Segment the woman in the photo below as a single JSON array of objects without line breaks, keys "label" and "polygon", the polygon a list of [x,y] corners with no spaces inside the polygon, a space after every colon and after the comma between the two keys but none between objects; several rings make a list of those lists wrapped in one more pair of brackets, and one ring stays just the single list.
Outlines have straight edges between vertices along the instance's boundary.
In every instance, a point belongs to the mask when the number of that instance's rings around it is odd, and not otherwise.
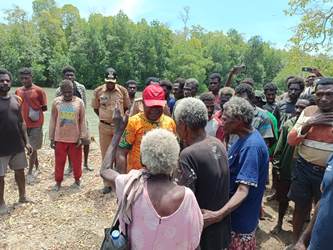
[{"label": "woman", "polygon": [[232,226],[231,239],[229,250],[252,250],[256,249],[256,244],[255,233],[258,223],[262,199],[264,193],[268,172],[268,166],[269,162],[267,146],[258,131],[251,126],[254,115],[254,109],[249,102],[242,98],[236,97],[232,97],[228,102],[224,104],[223,118],[223,127],[226,135],[235,134],[240,138],[230,147],[228,154],[228,159],[230,171],[230,200],[220,210],[214,211],[203,210],[205,226],[216,223],[231,214],[231,222]]},{"label": "woman", "polygon": [[173,182],[171,177],[178,165],[178,159],[180,148],[175,135],[167,130],[161,129],[155,129],[150,131],[143,137],[140,148],[142,165],[145,167],[141,170],[132,170],[127,174],[118,174],[116,171],[109,168],[102,171],[101,176],[111,184],[116,193],[121,206],[120,219],[121,231],[125,233],[125,222],[128,226],[128,233],[131,249],[195,249],[199,245],[201,232],[203,227],[203,218],[195,197],[191,190],[185,187],[180,186]]}]

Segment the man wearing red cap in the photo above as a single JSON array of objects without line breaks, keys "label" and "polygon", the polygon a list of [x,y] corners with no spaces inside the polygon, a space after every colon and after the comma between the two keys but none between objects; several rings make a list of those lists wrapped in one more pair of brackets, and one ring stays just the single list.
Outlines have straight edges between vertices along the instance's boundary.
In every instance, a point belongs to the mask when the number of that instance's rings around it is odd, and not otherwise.
[{"label": "man wearing red cap", "polygon": [[124,131],[116,153],[116,165],[120,173],[125,173],[133,169],[138,169],[143,168],[140,159],[140,146],[143,135],[154,128],[162,128],[167,129],[175,133],[176,129],[176,126],[173,120],[169,117],[163,114],[163,109],[166,104],[164,89],[158,85],[149,85],[144,90],[142,94],[143,100],[143,111],[129,118],[128,123]]}]

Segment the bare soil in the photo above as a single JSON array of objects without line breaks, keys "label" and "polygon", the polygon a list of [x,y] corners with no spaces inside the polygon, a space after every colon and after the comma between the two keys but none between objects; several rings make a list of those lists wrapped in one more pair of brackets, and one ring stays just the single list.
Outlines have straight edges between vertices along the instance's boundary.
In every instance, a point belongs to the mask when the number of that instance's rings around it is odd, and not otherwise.
[{"label": "bare soil", "polygon": [[[17,190],[12,170],[8,172],[5,179],[5,198],[11,214],[0,216],[0,249],[99,249],[104,233],[104,228],[108,227],[112,221],[116,206],[114,193],[103,195],[101,189],[103,185],[98,173],[100,164],[100,156],[97,144],[92,144],[90,159],[90,165],[96,169],[92,172],[83,171],[81,190],[77,190],[70,187],[74,180],[71,176],[65,177],[63,187],[58,193],[51,190],[54,184],[53,173],[54,169],[54,152],[46,147],[39,151],[40,167],[41,171],[32,185],[27,185],[27,195],[34,202],[25,204],[17,204],[18,197]],[[277,203],[264,200],[265,220],[260,221],[257,233],[257,241],[258,249],[267,249],[271,250],[282,249],[291,242],[291,225],[287,221],[291,219],[290,214],[285,218],[284,228],[286,230],[277,236],[270,233],[277,220]],[[268,188],[267,194],[271,193]]]}]

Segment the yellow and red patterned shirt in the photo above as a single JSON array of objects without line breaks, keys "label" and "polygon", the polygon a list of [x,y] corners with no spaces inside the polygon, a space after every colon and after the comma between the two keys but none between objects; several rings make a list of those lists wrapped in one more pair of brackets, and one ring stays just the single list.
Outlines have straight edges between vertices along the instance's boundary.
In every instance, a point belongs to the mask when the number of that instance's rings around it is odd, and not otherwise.
[{"label": "yellow and red patterned shirt", "polygon": [[145,117],[143,112],[141,112],[129,118],[128,124],[123,133],[119,146],[120,148],[129,149],[130,151],[128,155],[127,166],[127,171],[130,171],[132,169],[141,169],[142,167],[140,159],[140,146],[143,135],[149,131],[155,128],[162,128],[167,129],[174,133],[176,132],[176,127],[175,123],[173,119],[163,114],[158,121],[150,121]]}]

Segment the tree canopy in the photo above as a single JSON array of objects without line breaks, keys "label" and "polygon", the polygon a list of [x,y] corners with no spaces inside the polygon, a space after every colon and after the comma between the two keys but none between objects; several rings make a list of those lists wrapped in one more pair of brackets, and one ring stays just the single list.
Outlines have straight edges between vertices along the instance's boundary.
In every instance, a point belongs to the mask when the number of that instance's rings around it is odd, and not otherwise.
[{"label": "tree canopy", "polygon": [[291,40],[295,44],[302,47],[306,51],[316,51],[323,50],[328,51],[332,49],[333,27],[333,0],[289,0],[289,8],[285,13],[291,16],[300,16],[301,20],[299,24],[296,27],[295,33]]},{"label": "tree canopy", "polygon": [[[66,65],[73,65],[77,72],[77,80],[85,84],[88,88],[92,88],[100,84],[103,80],[104,70],[111,66],[117,70],[120,82],[123,83],[130,79],[138,80],[142,89],[145,78],[155,76],[162,78],[167,78],[172,81],[178,77],[188,78],[193,77],[199,79],[201,91],[207,90],[206,86],[208,75],[213,72],[219,72],[226,80],[229,70],[234,66],[244,63],[247,67],[246,71],[236,77],[235,82],[247,77],[253,77],[257,88],[261,88],[265,83],[273,81],[283,88],[285,78],[289,75],[300,74],[301,66],[311,66],[320,68],[323,73],[327,75],[333,73],[333,65],[330,56],[323,54],[315,56],[307,54],[300,45],[287,50],[274,48],[269,42],[263,41],[259,35],[246,40],[243,35],[233,29],[226,32],[221,31],[207,31],[199,25],[188,27],[189,9],[185,9],[185,14],[181,15],[184,22],[184,29],[180,31],[173,31],[166,25],[156,20],[149,23],[144,19],[134,23],[125,13],[121,12],[114,16],[105,16],[94,12],[86,19],[82,18],[78,9],[69,3],[59,7],[54,0],[36,0],[32,2],[33,12],[31,17],[22,9],[17,6],[3,12],[6,21],[0,25],[0,33],[2,38],[0,42],[0,66],[8,69],[14,74],[16,83],[18,69],[22,67],[32,67],[34,75],[34,81],[42,86],[55,87],[62,78],[61,69]],[[299,0],[291,0],[289,15],[295,14],[298,8],[305,10],[311,1]],[[294,39],[295,44],[299,45],[305,42],[305,35],[300,36],[300,31],[296,31]],[[331,28],[331,22],[329,18],[327,29]],[[330,38],[331,33],[327,31],[326,37]]]}]

